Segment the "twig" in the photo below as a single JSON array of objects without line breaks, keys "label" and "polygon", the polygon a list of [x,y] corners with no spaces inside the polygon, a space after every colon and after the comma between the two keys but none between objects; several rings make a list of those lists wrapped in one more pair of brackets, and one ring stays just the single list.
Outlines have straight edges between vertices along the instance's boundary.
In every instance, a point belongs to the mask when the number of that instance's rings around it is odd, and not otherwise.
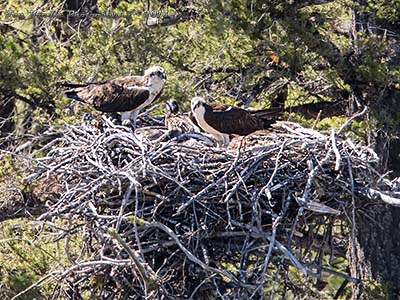
[{"label": "twig", "polygon": [[[109,232],[110,236],[111,236],[116,239],[121,246],[125,249],[131,258],[140,274],[143,280],[145,285],[146,293],[147,294],[156,289],[158,284],[157,283],[157,279],[156,275],[153,271],[148,268],[147,273],[145,268],[144,267],[142,262],[140,262],[140,256],[130,249],[130,248],[122,239],[115,229],[110,229]],[[150,270],[150,276],[146,275]]]}]

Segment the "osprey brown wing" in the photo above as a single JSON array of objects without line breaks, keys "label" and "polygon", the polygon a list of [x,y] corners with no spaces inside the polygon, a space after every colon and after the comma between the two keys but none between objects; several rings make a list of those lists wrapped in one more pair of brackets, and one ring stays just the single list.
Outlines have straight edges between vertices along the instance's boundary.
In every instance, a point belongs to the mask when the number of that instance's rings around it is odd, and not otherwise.
[{"label": "osprey brown wing", "polygon": [[207,105],[211,106],[214,112],[220,111],[224,111],[229,109],[233,106],[227,104],[221,103],[211,103]]},{"label": "osprey brown wing", "polygon": [[141,86],[145,87],[147,83],[147,79],[141,76],[121,76],[123,77],[119,77],[109,80],[109,81],[116,84],[121,85],[126,88],[126,87]]},{"label": "osprey brown wing", "polygon": [[76,88],[65,92],[67,97],[93,105],[97,110],[105,112],[120,112],[133,110],[138,107],[146,101],[150,95],[149,91],[146,87],[146,80],[139,76],[125,76],[101,82],[88,84],[76,85]]},{"label": "osprey brown wing", "polygon": [[198,123],[197,122],[197,121],[192,111],[189,113],[189,118],[192,123],[198,128],[201,129]]},{"label": "osprey brown wing", "polygon": [[229,109],[222,111],[215,111],[211,114],[205,114],[204,118],[207,123],[215,129],[220,132],[230,134],[247,135],[255,131],[263,128],[262,123],[259,119],[255,117],[250,113],[240,108],[234,107],[230,107]]},{"label": "osprey brown wing", "polygon": [[104,84],[92,87],[85,95],[83,91],[77,94],[79,97],[86,100],[85,102],[91,103],[97,110],[105,112],[120,112],[133,110],[138,107],[142,104],[148,99],[150,95],[149,90],[143,87],[137,87],[125,88],[121,85],[117,84],[113,82],[108,82]]}]

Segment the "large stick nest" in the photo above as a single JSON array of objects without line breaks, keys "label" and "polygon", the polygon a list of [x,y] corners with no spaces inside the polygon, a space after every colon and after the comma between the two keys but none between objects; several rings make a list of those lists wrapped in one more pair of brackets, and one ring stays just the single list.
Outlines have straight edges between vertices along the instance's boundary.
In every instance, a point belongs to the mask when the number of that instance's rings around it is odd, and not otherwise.
[{"label": "large stick nest", "polygon": [[[40,157],[34,160],[34,172],[25,179],[29,182],[35,182],[46,196],[48,210],[38,219],[49,224],[68,221],[68,230],[63,236],[80,236],[85,255],[72,259],[75,263],[61,270],[55,271],[42,280],[61,280],[60,291],[75,300],[84,295],[98,296],[104,299],[252,299],[262,299],[265,294],[283,293],[288,287],[296,290],[297,296],[316,292],[312,285],[299,285],[313,277],[316,285],[323,272],[331,272],[353,282],[358,282],[346,274],[332,271],[325,265],[323,258],[344,255],[349,230],[332,231],[334,224],[350,224],[357,199],[368,196],[387,185],[376,170],[378,159],[373,150],[333,131],[327,135],[289,122],[282,122],[269,132],[234,139],[227,150],[208,145],[210,140],[194,134],[185,134],[170,139],[163,137],[151,140],[144,135],[136,135],[128,128],[114,124],[105,117],[97,126],[84,122],[78,125],[66,125],[61,129],[52,129],[45,134],[58,137],[39,150]],[[289,270],[298,270],[299,278],[296,283],[290,275]],[[73,248],[67,241],[65,249],[70,257]]]}]

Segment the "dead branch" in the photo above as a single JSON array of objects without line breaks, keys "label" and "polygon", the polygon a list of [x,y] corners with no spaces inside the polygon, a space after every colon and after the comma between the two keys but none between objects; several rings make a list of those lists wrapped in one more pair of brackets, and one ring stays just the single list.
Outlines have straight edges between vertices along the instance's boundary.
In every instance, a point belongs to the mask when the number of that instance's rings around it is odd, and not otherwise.
[{"label": "dead branch", "polygon": [[[144,135],[139,138],[134,136],[131,130],[103,118],[101,124],[95,126],[85,123],[75,125],[65,124],[64,128],[50,130],[48,134],[57,137],[37,151],[38,157],[32,161],[32,170],[25,180],[43,187],[42,194],[46,195],[46,185],[40,183],[53,178],[58,180],[57,193],[46,199],[46,211],[37,219],[43,222],[59,220],[79,221],[89,236],[87,249],[92,249],[88,260],[44,278],[33,287],[52,280],[62,280],[65,289],[73,281],[75,295],[79,295],[91,287],[93,294],[105,298],[112,293],[122,299],[131,296],[146,299],[180,299],[208,297],[215,298],[219,295],[229,294],[231,299],[255,298],[264,296],[267,279],[274,278],[273,293],[289,274],[289,266],[297,268],[305,279],[313,277],[319,279],[321,271],[336,274],[356,284],[359,280],[309,259],[318,226],[326,226],[326,217],[347,220],[345,210],[369,195],[387,202],[389,185],[376,170],[378,159],[373,150],[367,146],[342,137],[339,132],[323,133],[289,122],[280,122],[272,132],[254,134],[245,138],[233,139],[227,150],[211,147],[208,139],[193,138],[192,134],[184,133],[182,138],[150,140]],[[90,278],[101,277],[103,288],[100,292]],[[300,222],[300,217],[307,219],[306,223]]]}]

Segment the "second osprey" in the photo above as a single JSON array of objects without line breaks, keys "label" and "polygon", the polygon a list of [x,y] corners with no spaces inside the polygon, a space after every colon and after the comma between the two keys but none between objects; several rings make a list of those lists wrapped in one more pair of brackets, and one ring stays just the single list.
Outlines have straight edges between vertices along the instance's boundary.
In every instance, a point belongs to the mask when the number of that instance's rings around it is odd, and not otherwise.
[{"label": "second osprey", "polygon": [[258,130],[267,129],[276,121],[271,118],[283,113],[282,108],[249,111],[238,107],[216,103],[208,104],[202,97],[194,97],[191,101],[191,110],[198,125],[206,132],[214,136],[218,143],[227,146],[229,142],[229,134],[235,134],[243,136],[250,134]]},{"label": "second osprey", "polygon": [[63,85],[74,89],[66,91],[65,96],[72,99],[90,104],[97,110],[104,112],[121,112],[121,120],[124,125],[131,123],[135,128],[137,115],[141,109],[149,105],[161,95],[166,77],[164,69],[159,66],[155,66],[146,70],[143,76],[128,76],[120,77],[96,83],[76,84],[65,84]]}]

